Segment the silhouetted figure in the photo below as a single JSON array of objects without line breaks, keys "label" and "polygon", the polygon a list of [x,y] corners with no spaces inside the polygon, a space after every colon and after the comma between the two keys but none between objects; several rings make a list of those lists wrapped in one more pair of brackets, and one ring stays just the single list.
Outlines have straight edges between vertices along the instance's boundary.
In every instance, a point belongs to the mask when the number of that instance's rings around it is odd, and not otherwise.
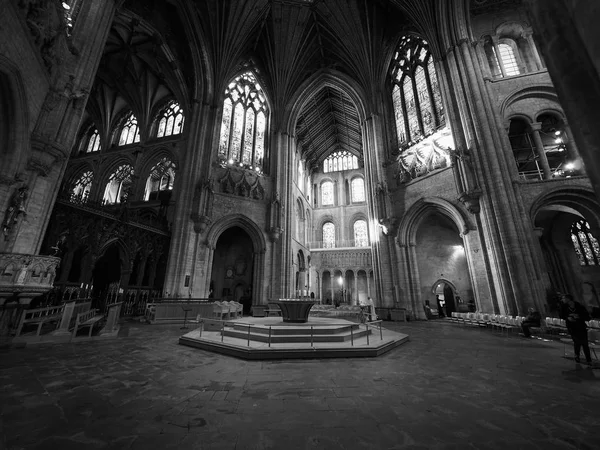
[{"label": "silhouetted figure", "polygon": [[588,364],[592,363],[588,341],[586,321],[590,320],[590,316],[586,308],[582,305],[574,300],[572,295],[568,294],[564,294],[561,299],[561,318],[565,320],[567,328],[573,340],[575,357],[576,362],[580,363],[580,352],[582,347]]},{"label": "silhouetted figure", "polygon": [[440,300],[439,295],[436,295],[436,302],[438,310],[438,317],[443,318],[441,317],[445,317],[445,313],[443,307],[441,303],[441,298]]},{"label": "silhouetted figure", "polygon": [[521,324],[522,329],[525,337],[531,337],[530,327],[540,327],[541,323],[541,314],[533,308],[529,308],[527,317],[523,321]]}]

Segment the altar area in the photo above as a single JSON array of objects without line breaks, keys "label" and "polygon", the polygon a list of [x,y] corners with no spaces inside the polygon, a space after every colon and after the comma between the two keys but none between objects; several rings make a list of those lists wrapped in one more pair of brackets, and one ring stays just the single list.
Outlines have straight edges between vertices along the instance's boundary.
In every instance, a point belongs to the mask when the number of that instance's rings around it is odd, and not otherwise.
[{"label": "altar area", "polygon": [[315,317],[309,316],[305,323],[285,322],[282,317],[248,317],[232,320],[199,319],[197,327],[179,338],[179,344],[250,360],[355,357],[375,357],[385,353],[409,341],[409,335],[388,330],[382,326],[382,321],[358,323],[343,319]]}]

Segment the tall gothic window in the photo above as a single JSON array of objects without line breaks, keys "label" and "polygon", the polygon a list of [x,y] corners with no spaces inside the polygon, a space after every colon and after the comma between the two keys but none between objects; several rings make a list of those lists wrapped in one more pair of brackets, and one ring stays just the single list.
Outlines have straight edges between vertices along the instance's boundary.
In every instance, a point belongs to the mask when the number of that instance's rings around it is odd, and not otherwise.
[{"label": "tall gothic window", "polygon": [[347,151],[338,151],[331,154],[325,159],[324,164],[324,173],[347,170],[358,169],[358,158],[354,155]]},{"label": "tall gothic window", "polygon": [[323,234],[323,248],[335,248],[335,225],[331,222],[326,222],[323,226],[322,230]]},{"label": "tall gothic window", "polygon": [[333,182],[327,181],[322,183],[321,188],[321,197],[323,206],[334,205],[334,189]]},{"label": "tall gothic window", "polygon": [[403,148],[422,139],[445,125],[445,116],[441,99],[441,94],[433,61],[427,42],[414,36],[405,36],[400,43],[395,55],[392,65],[392,99],[399,147]]},{"label": "tall gothic window", "polygon": [[169,191],[173,189],[176,165],[167,158],[164,158],[153,167],[147,180],[144,196],[145,201],[158,199],[160,191]]},{"label": "tall gothic window", "polygon": [[506,75],[510,76],[519,75],[520,71],[518,65],[512,46],[506,43],[502,43],[498,45],[499,55],[499,59],[501,63],[504,68]]},{"label": "tall gothic window", "polygon": [[72,187],[70,200],[75,203],[83,203],[87,202],[93,179],[93,171],[86,171],[74,182]]},{"label": "tall gothic window", "polygon": [[369,246],[368,232],[367,227],[367,222],[361,219],[354,222],[354,235],[355,247],[365,247]]},{"label": "tall gothic window", "polygon": [[351,194],[352,202],[363,202],[365,201],[364,178],[358,177],[351,180]]},{"label": "tall gothic window", "polygon": [[132,179],[134,172],[133,167],[129,165],[122,165],[111,175],[105,189],[103,200],[104,204],[117,204],[126,202],[130,194]]},{"label": "tall gothic window", "polygon": [[139,129],[137,120],[135,116],[131,113],[125,120],[121,128],[119,142],[119,146],[127,145],[132,143],[136,143],[140,141]]},{"label": "tall gothic window", "polygon": [[304,192],[305,183],[304,178],[304,166],[302,160],[298,160],[298,180],[297,185],[301,192]]},{"label": "tall gothic window", "polygon": [[600,265],[600,246],[597,239],[592,235],[589,223],[583,219],[573,223],[571,227],[571,237],[575,251],[579,259],[581,265],[589,266],[590,265]]},{"label": "tall gothic window", "polygon": [[184,118],[183,112],[178,103],[175,102],[171,102],[161,115],[158,125],[157,136],[159,138],[179,134],[183,132]]},{"label": "tall gothic window", "polygon": [[226,87],[219,143],[219,158],[223,161],[253,169],[259,172],[263,169],[263,159],[265,155],[268,107],[266,102],[266,98],[258,82],[251,72],[246,72],[238,77]]},{"label": "tall gothic window", "polygon": [[99,133],[97,129],[94,129],[88,140],[86,152],[94,152],[100,150],[100,138]]}]

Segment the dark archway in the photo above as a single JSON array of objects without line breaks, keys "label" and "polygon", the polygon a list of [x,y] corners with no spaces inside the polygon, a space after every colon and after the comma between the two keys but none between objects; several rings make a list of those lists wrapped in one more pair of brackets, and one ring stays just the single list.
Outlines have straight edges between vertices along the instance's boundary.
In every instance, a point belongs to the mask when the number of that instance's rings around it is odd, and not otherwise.
[{"label": "dark archway", "polygon": [[237,226],[233,226],[224,231],[218,238],[214,253],[211,277],[214,283],[215,297],[220,298],[224,301],[237,301],[243,304],[244,314],[249,314],[252,303],[252,282],[254,273],[254,249],[252,240],[246,231]]},{"label": "dark archway", "polygon": [[121,253],[118,244],[114,243],[108,247],[102,256],[97,260],[93,270],[93,297],[95,298],[104,299],[107,295],[109,290],[109,286],[114,283],[119,283],[121,279],[122,268]]}]

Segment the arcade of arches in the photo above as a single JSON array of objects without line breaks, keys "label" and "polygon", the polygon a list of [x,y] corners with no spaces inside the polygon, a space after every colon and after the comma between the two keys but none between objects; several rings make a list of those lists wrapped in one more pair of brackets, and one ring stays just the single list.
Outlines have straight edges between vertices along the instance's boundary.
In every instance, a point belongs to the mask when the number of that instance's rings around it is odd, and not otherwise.
[{"label": "arcade of arches", "polygon": [[[599,112],[590,106],[600,101],[600,59],[591,43],[600,37],[575,2],[522,0],[448,1],[448,8],[416,0],[116,1],[67,0],[63,2],[0,0],[0,206],[3,236],[0,240],[0,275],[13,274],[16,255],[53,256],[61,260],[44,271],[57,289],[85,286],[93,297],[104,297],[116,289],[131,297],[216,298],[241,301],[245,313],[270,299],[309,296],[321,302],[357,304],[371,297],[377,307],[402,308],[414,319],[425,319],[425,303],[451,311],[523,314],[530,305],[549,315],[554,313],[553,292],[571,292],[594,313],[600,312],[600,203]],[[570,27],[558,22],[568,16]]]}]

